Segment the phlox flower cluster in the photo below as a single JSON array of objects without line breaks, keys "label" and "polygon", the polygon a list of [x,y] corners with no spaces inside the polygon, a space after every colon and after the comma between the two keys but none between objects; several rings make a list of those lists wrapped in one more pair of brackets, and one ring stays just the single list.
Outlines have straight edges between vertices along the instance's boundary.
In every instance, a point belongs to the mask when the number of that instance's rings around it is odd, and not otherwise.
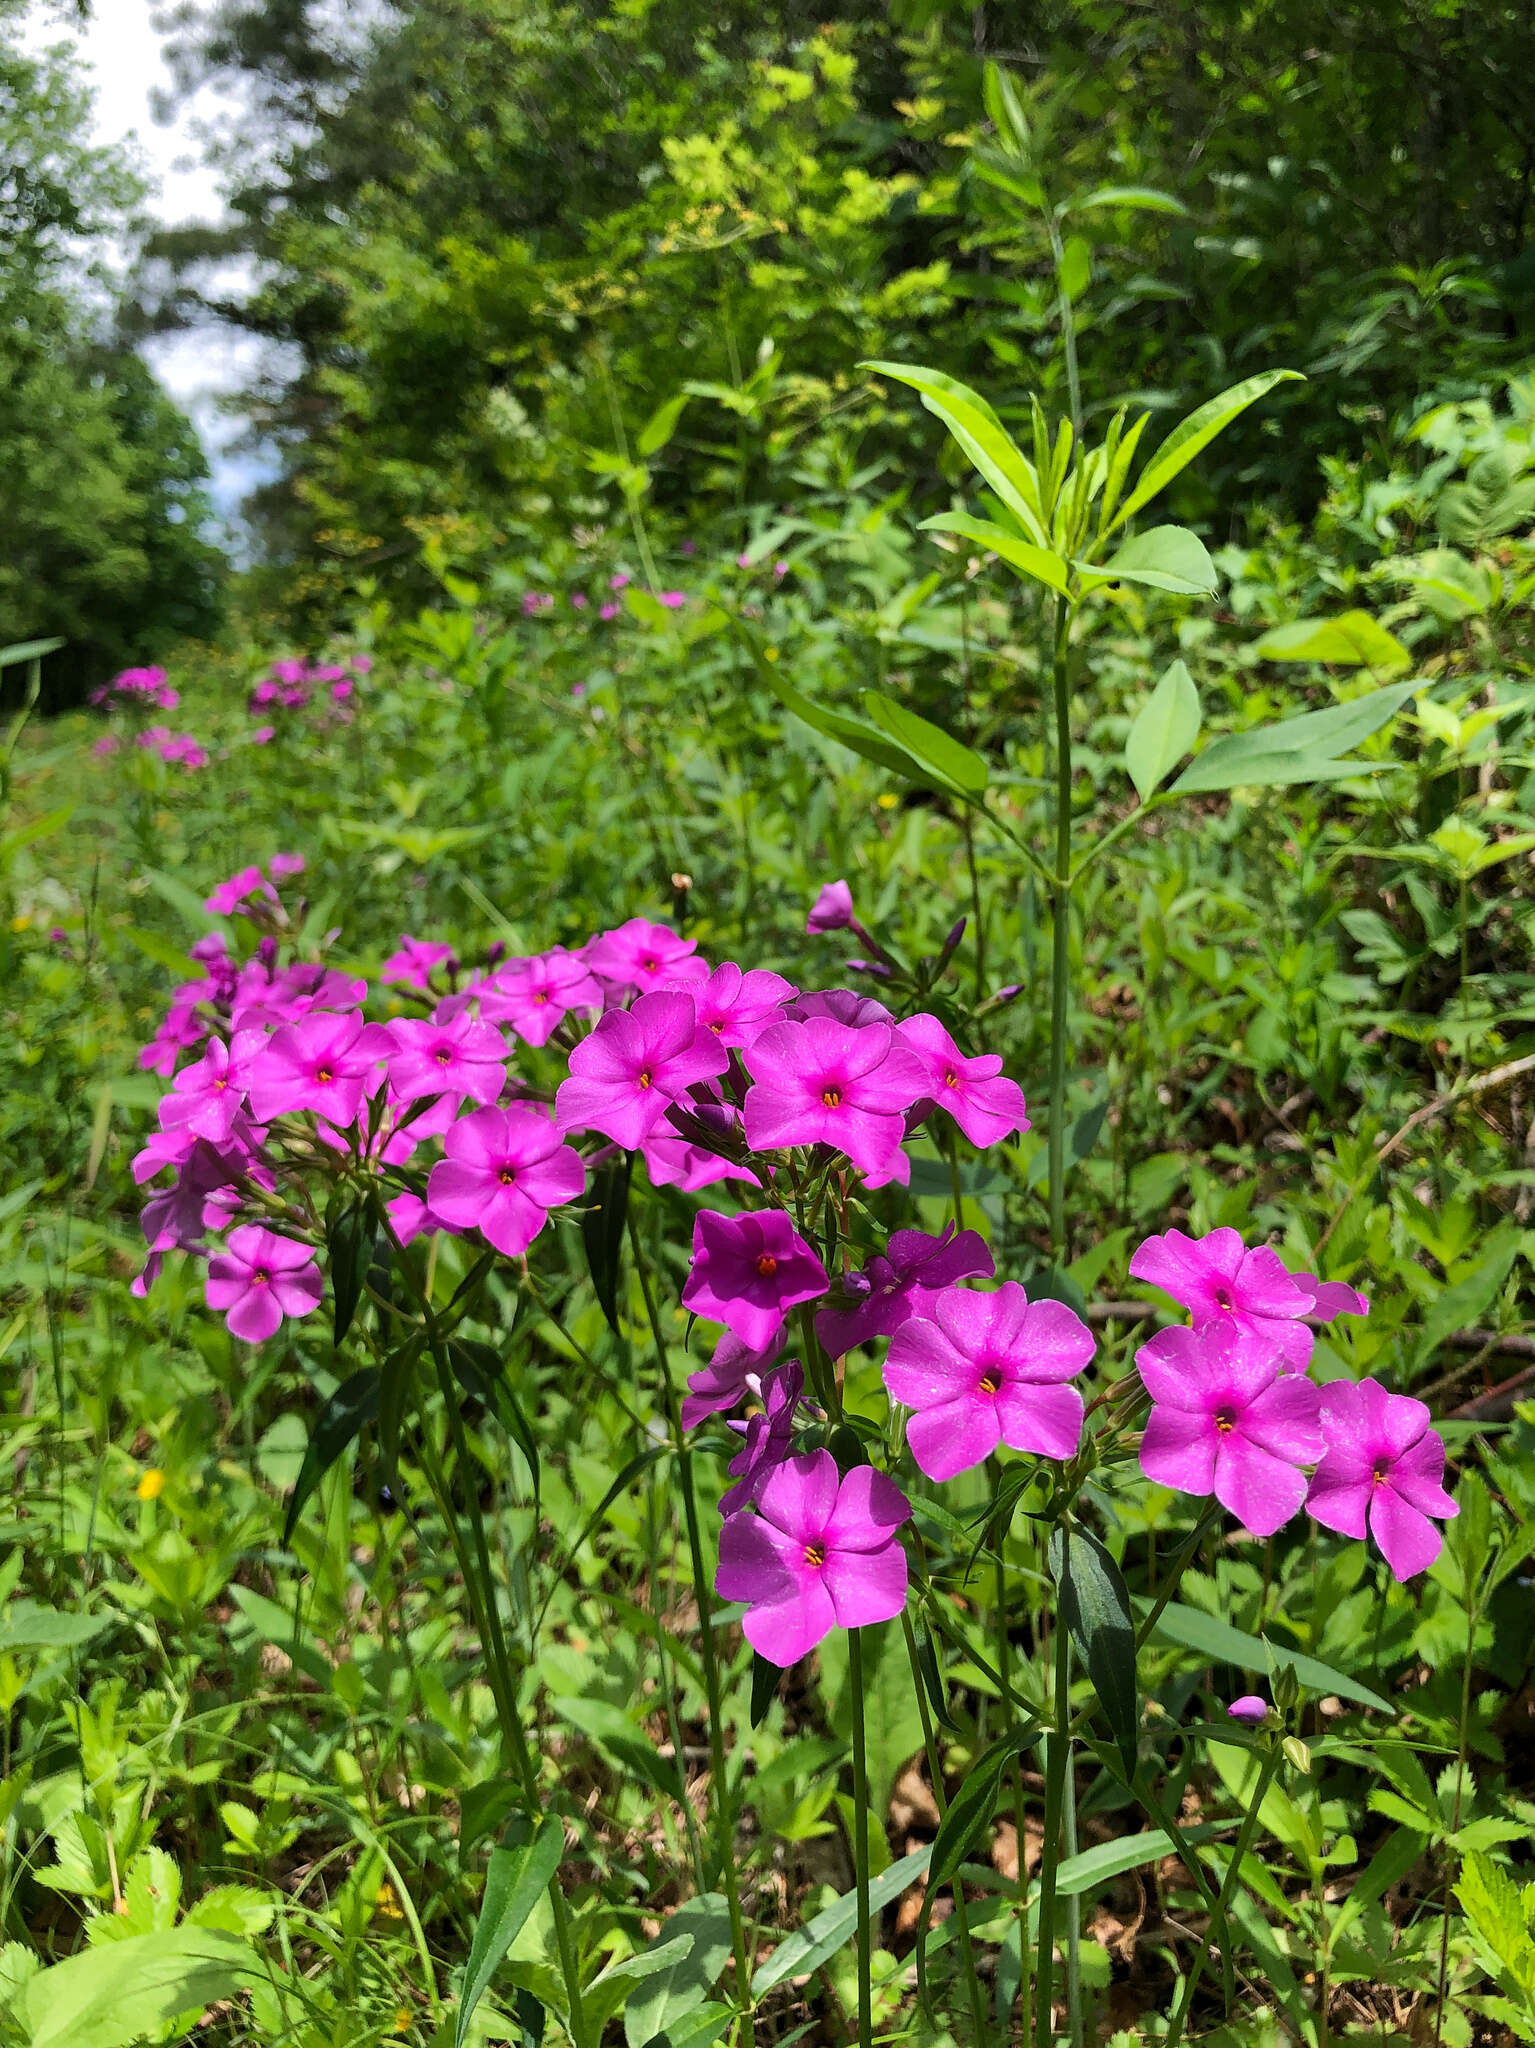
[{"label": "phlox flower cluster", "polygon": [[143,705],[166,711],[177,709],[180,701],[179,693],[168,681],[166,671],[159,667],[137,667],[123,670],[108,682],[90,691],[89,702],[96,707],[113,701],[124,702],[131,706]]},{"label": "phlox flower cluster", "polygon": [[282,715],[300,713],[315,705],[326,719],[345,724],[352,716],[351,705],[361,678],[371,671],[371,658],[353,655],[342,662],[309,662],[295,658],[276,659],[253,686],[247,700],[248,710],[259,722],[251,738],[263,745],[276,735]]},{"label": "phlox flower cluster", "polygon": [[209,756],[204,748],[191,733],[177,733],[165,726],[157,724],[147,728],[136,735],[136,744],[142,749],[155,752],[167,764],[178,765],[189,771],[205,767]]},{"label": "phlox flower cluster", "polygon": [[[1008,1453],[1079,1485],[1094,1335],[1076,1310],[1001,1275],[978,1231],[882,1230],[870,1194],[910,1185],[914,1140],[990,1148],[1030,1129],[1025,1097],[996,1054],[971,1050],[921,1002],[943,972],[959,933],[916,979],[856,921],[846,883],[827,885],[811,913],[812,931],[854,930],[887,969],[894,1008],[845,988],[803,990],[769,968],[705,959],[687,935],[636,916],[577,945],[462,968],[448,944],[405,934],[379,974],[396,1015],[370,1018],[368,981],[322,961],[290,958],[283,890],[301,863],[281,855],[229,877],[207,905],[258,940],[242,959],[218,931],[192,948],[205,976],[179,990],[143,1062],[171,1081],[135,1170],[143,1183],[171,1174],[146,1202],[147,1282],[171,1248],[208,1258],[208,1298],[236,1336],[257,1342],[318,1305],[326,1180],[369,1202],[401,1245],[434,1232],[462,1235],[514,1261],[585,1198],[588,1173],[621,1153],[642,1164],[652,1184],[707,1198],[696,1207],[682,1307],[715,1331],[710,1357],[689,1379],[681,1425],[732,1433],[717,1591],[745,1604],[745,1634],[771,1662],[792,1663],[837,1626],[862,1626],[899,1614],[907,1595],[906,1496],[894,1475],[827,1448],[851,1354],[873,1347],[895,1425],[889,1436],[928,1484],[942,1484]],[[1188,1313],[1140,1347],[1135,1371],[1092,1405],[1103,1417],[1089,1459],[1103,1474],[1136,1451],[1136,1411],[1150,1397],[1137,1452],[1149,1480],[1220,1504],[1252,1535],[1269,1536],[1303,1508],[1332,1530],[1374,1540],[1399,1578],[1431,1563],[1454,1503],[1443,1490],[1444,1450],[1424,1407],[1368,1380],[1320,1386],[1310,1377],[1317,1325],[1370,1307],[1352,1288],[1287,1270],[1275,1252],[1221,1229],[1197,1239],[1169,1229],[1139,1246],[1129,1270]]]}]

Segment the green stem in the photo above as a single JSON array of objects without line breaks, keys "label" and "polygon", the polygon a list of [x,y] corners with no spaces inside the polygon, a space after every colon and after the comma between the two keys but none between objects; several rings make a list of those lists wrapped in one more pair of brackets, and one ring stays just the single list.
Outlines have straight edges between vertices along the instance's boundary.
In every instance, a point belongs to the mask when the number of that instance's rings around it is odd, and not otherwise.
[{"label": "green stem", "polygon": [[1055,871],[1050,883],[1053,915],[1051,986],[1051,1032],[1049,1080],[1048,1162],[1052,1253],[1059,1264],[1064,1262],[1066,1243],[1065,1210],[1065,1131],[1066,1061],[1070,966],[1071,820],[1072,759],[1068,662],[1070,617],[1070,602],[1064,596],[1057,599],[1053,669],[1056,772],[1055,825]]},{"label": "green stem", "polygon": [[719,1859],[731,1926],[737,1976],[737,1997],[744,2011],[750,2002],[750,1966],[739,1892],[724,1746],[722,1697],[713,1624],[709,1577],[705,1563],[696,1502],[691,1457],[668,1364],[666,1348],[649,1273],[631,1211],[628,1221],[630,1243],[655,1347],[660,1384],[678,1466],[700,1631],[700,1645],[708,1710],[711,1759],[711,1794],[715,1812]]},{"label": "green stem", "polygon": [[[1020,1989],[1024,2005],[1023,2036],[1028,2039],[1030,1998],[1028,1925],[1029,1911],[1029,1883],[1026,1865],[1026,1799],[1021,1756],[1015,1755],[1011,1771],[1017,1856],[1017,1908],[1021,1980]],[[1004,1714],[1009,1728],[1016,1727],[1018,1718],[1010,1674],[1011,1648],[1004,1562],[1000,1541],[996,1564],[996,1621],[998,1672]],[[1005,2028],[1008,2015],[1001,2015]],[[996,1466],[991,1467],[995,1479]]]},{"label": "green stem", "polygon": [[1051,2048],[1053,2029],[1056,1874],[1060,1856],[1060,1840],[1065,1781],[1069,1752],[1069,1632],[1057,1615],[1056,1630],[1053,1703],[1055,1726],[1048,1743],[1044,1828],[1041,1850],[1035,2025],[1035,2048]]},{"label": "green stem", "polygon": [[[1479,1618],[1479,1604],[1474,1598],[1468,1601],[1467,1649],[1462,1674],[1461,1701],[1458,1728],[1457,1772],[1450,1831],[1458,1834],[1467,1772],[1469,1716],[1476,1630]],[[1440,2048],[1447,1983],[1450,1916],[1450,1887],[1452,1866],[1447,1865],[1443,1889],[1434,2048]]]},{"label": "green stem", "polygon": [[1196,1553],[1208,1528],[1221,1511],[1219,1503],[1212,1498],[1193,1530],[1173,1559],[1164,1584],[1151,1609],[1136,1628],[1136,1651],[1145,1645],[1162,1614],[1176,1592],[1184,1571]]},{"label": "green stem", "polygon": [[871,1930],[869,1893],[868,1812],[864,1686],[860,1629],[849,1629],[849,1679],[852,1703],[852,1734],[854,1789],[853,1837],[857,1914],[858,2048],[872,2048]]},{"label": "green stem", "polygon": [[[1080,1917],[1077,1902],[1073,1898],[1068,1911],[1065,1947],[1068,2020],[1071,2048],[1083,2048],[1084,2028],[1081,1976]],[[1072,1761],[1072,1737],[1069,1725],[1062,1739],[1066,1752],[1066,1765],[1063,1787],[1063,1851],[1067,1858],[1075,1857],[1078,1847],[1075,1776]],[[1068,1664],[1070,1651],[1068,1634]]]},{"label": "green stem", "polygon": [[[941,1823],[948,1811],[941,1757],[921,1673],[915,1634],[909,1608],[903,1608],[902,1619],[909,1665],[921,1721],[935,1804]],[[975,2031],[976,2048],[986,2048],[988,2035],[983,1998],[980,1987],[962,1882],[956,1873],[952,1886],[955,1920],[959,1936],[968,1999]]]},{"label": "green stem", "polygon": [[[1256,1788],[1245,1813],[1232,1858],[1224,1879],[1217,1903],[1222,1929],[1228,1924],[1230,1902],[1234,1896],[1241,1866],[1257,1827],[1259,1813],[1270,1784],[1281,1764],[1282,1752],[1277,1741],[1265,1759]],[[1196,1952],[1163,2048],[1176,2048],[1182,2036],[1197,1987],[1202,1976],[1209,1945],[1208,1940]]]}]

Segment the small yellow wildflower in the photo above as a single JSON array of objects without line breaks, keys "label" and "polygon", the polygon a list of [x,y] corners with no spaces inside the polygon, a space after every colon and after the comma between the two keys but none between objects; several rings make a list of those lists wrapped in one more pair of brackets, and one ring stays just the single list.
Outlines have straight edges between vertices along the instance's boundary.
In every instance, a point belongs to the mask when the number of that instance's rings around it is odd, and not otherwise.
[{"label": "small yellow wildflower", "polygon": [[165,1484],[165,1475],[162,1469],[150,1467],[142,1473],[135,1490],[136,1496],[141,1502],[152,1502],[160,1496]]},{"label": "small yellow wildflower", "polygon": [[887,811],[896,807],[898,800],[897,794],[886,792],[877,797],[878,807]]}]

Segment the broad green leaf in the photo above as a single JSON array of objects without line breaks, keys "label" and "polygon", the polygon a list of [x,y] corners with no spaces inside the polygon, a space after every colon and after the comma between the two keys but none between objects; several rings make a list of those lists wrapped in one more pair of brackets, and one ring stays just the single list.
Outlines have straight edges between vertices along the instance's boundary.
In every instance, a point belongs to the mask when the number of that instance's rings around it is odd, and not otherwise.
[{"label": "broad green leaf", "polygon": [[1058,1525],[1050,1536],[1049,1562],[1057,1585],[1060,1612],[1095,1691],[1128,1773],[1134,1776],[1139,1718],[1135,1632],[1127,1588],[1118,1566],[1096,1535],[1079,1523],[1068,1528]]},{"label": "broad green leaf", "polygon": [[647,459],[659,452],[672,438],[690,395],[685,391],[659,406],[636,438],[636,450],[641,457]]},{"label": "broad green leaf", "polygon": [[646,2048],[710,2048],[720,2037],[736,2015],[736,2008],[716,2001],[701,2005],[670,2025],[646,2044]]},{"label": "broad green leaf", "polygon": [[1187,528],[1163,524],[1129,538],[1108,562],[1099,567],[1084,562],[1073,565],[1083,572],[1085,589],[1107,582],[1124,581],[1178,594],[1206,594],[1217,589],[1217,574],[1204,544]]},{"label": "broad green leaf", "polygon": [[896,742],[916,763],[929,770],[942,785],[972,798],[980,798],[988,787],[989,773],[987,763],[981,755],[929,721],[874,689],[863,691],[862,703],[872,723]]},{"label": "broad green leaf", "polygon": [[1121,505],[1108,530],[1114,531],[1154,498],[1240,414],[1283,381],[1305,381],[1295,371],[1281,370],[1254,375],[1208,401],[1180,422],[1149,459],[1134,488]]},{"label": "broad green leaf", "polygon": [[1033,465],[1020,452],[985,401],[969,387],[932,369],[869,359],[858,366],[899,381],[917,390],[926,408],[942,420],[974,466],[1040,545],[1047,545],[1049,537],[1042,519],[1037,475]]},{"label": "broad green leaf", "polygon": [[36,660],[64,646],[67,642],[62,638],[44,638],[0,647],[0,669],[21,663]]},{"label": "broad green leaf", "polygon": [[[1242,1632],[1230,1624],[1176,1602],[1170,1602],[1158,1619],[1155,1632],[1172,1642],[1196,1652],[1211,1661],[1262,1673],[1272,1668],[1270,1647],[1265,1641]],[[1331,1694],[1386,1713],[1393,1712],[1390,1702],[1379,1694],[1319,1660],[1291,1650],[1275,1648],[1272,1655],[1279,1663],[1293,1666],[1300,1684],[1322,1695]]]},{"label": "broad green leaf", "polygon": [[1060,595],[1069,595],[1068,564],[1060,555],[1022,540],[997,524],[962,514],[949,513],[935,516],[921,523],[919,530],[950,532],[973,540],[995,553],[1022,575],[1039,582]]},{"label": "broad green leaf", "polygon": [[1387,686],[1341,705],[1242,733],[1221,736],[1204,748],[1174,786],[1175,793],[1306,782],[1368,771],[1372,764],[1348,762],[1340,758],[1344,751],[1379,729],[1422,684],[1411,682]]},{"label": "broad green leaf", "polygon": [[285,1515],[283,1543],[289,1543],[307,1501],[330,1468],[379,1414],[381,1383],[378,1371],[369,1365],[350,1375],[329,1397],[316,1420]]},{"label": "broad green leaf", "polygon": [[[758,1997],[790,1977],[808,1975],[836,1954],[854,1936],[857,1912],[856,1893],[848,1891],[812,1919],[806,1927],[787,1937],[753,1976],[753,1990]],[[930,1844],[900,1859],[871,1883],[869,1890],[871,1911],[881,1910],[925,1873],[931,1854]]]},{"label": "broad green leaf", "polygon": [[0,1615],[0,1654],[82,1647],[112,1626],[116,1617],[109,1614],[71,1612],[21,1600],[8,1603]]},{"label": "broad green leaf", "polygon": [[1106,185],[1096,188],[1085,195],[1071,200],[1065,210],[1074,213],[1089,209],[1115,207],[1187,216],[1188,208],[1173,195],[1151,187]]},{"label": "broad green leaf", "polygon": [[585,2015],[592,2039],[599,2038],[607,2020],[622,2007],[631,1994],[631,1985],[654,1974],[669,1971],[685,1958],[692,1948],[692,1935],[684,1934],[664,1939],[659,1945],[605,1968],[589,1987],[584,2000]]},{"label": "broad green leaf", "polygon": [[497,1848],[490,1857],[481,1908],[466,1965],[454,2036],[455,2048],[464,2048],[473,2014],[511,1944],[555,1875],[564,1849],[563,1823],[556,1814],[545,1814],[527,1842],[518,1846]]},{"label": "broad green leaf", "polygon": [[30,1977],[16,2002],[15,2012],[27,2028],[27,2048],[126,2048],[148,2037],[157,2039],[176,2019],[193,2020],[208,2006],[237,1997],[250,1985],[267,1977],[248,1941],[214,1929],[186,1926],[148,1933],[88,1949]]},{"label": "broad green leaf", "polygon": [[1174,659],[1132,721],[1126,741],[1125,766],[1142,802],[1146,803],[1178,762],[1191,752],[1200,731],[1201,713],[1198,692],[1184,661]]},{"label": "broad green leaf", "polygon": [[1092,268],[1091,246],[1084,236],[1072,236],[1064,244],[1058,268],[1058,285],[1068,299],[1075,300],[1083,296],[1091,282]]},{"label": "broad green leaf", "polygon": [[675,1949],[678,1935],[691,1935],[691,1949],[670,1961],[667,1968],[648,1977],[629,1999],[623,2015],[627,2048],[645,2048],[656,2036],[672,2037],[682,2021],[703,2004],[721,1977],[732,1951],[732,1934],[728,1903],[723,1894],[712,1892],[691,1898],[665,1920],[654,1946]]},{"label": "broad green leaf", "polygon": [[1488,1233],[1480,1245],[1481,1256],[1473,1273],[1442,1291],[1425,1317],[1414,1356],[1414,1367],[1420,1371],[1437,1348],[1452,1331],[1479,1323],[1502,1291],[1523,1242],[1523,1235],[1515,1222],[1507,1221]]},{"label": "broad green leaf", "polygon": [[1367,666],[1373,670],[1385,672],[1410,666],[1413,658],[1401,642],[1369,614],[1356,608],[1331,618],[1299,620],[1270,630],[1256,644],[1255,651],[1261,658],[1273,661],[1306,661],[1338,666]]},{"label": "broad green leaf", "polygon": [[295,1667],[325,1692],[331,1685],[331,1667],[312,1634],[278,1603],[251,1588],[234,1583],[229,1589],[230,1596],[246,1621],[261,1639],[277,1647],[292,1659]]},{"label": "broad green leaf", "polygon": [[993,60],[987,59],[983,71],[983,102],[999,139],[1012,154],[1026,162],[1031,145],[1031,133],[1027,113],[1010,73]]}]

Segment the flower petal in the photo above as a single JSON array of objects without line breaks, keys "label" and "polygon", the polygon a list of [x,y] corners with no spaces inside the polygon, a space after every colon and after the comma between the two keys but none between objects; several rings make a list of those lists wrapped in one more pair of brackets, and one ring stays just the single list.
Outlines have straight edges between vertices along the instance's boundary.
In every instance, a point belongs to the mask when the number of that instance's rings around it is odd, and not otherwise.
[{"label": "flower petal", "polygon": [[904,1608],[908,1587],[908,1562],[901,1542],[891,1539],[874,1549],[850,1552],[834,1549],[828,1555],[822,1579],[832,1603],[837,1623],[844,1627],[866,1626],[893,1618]]}]

